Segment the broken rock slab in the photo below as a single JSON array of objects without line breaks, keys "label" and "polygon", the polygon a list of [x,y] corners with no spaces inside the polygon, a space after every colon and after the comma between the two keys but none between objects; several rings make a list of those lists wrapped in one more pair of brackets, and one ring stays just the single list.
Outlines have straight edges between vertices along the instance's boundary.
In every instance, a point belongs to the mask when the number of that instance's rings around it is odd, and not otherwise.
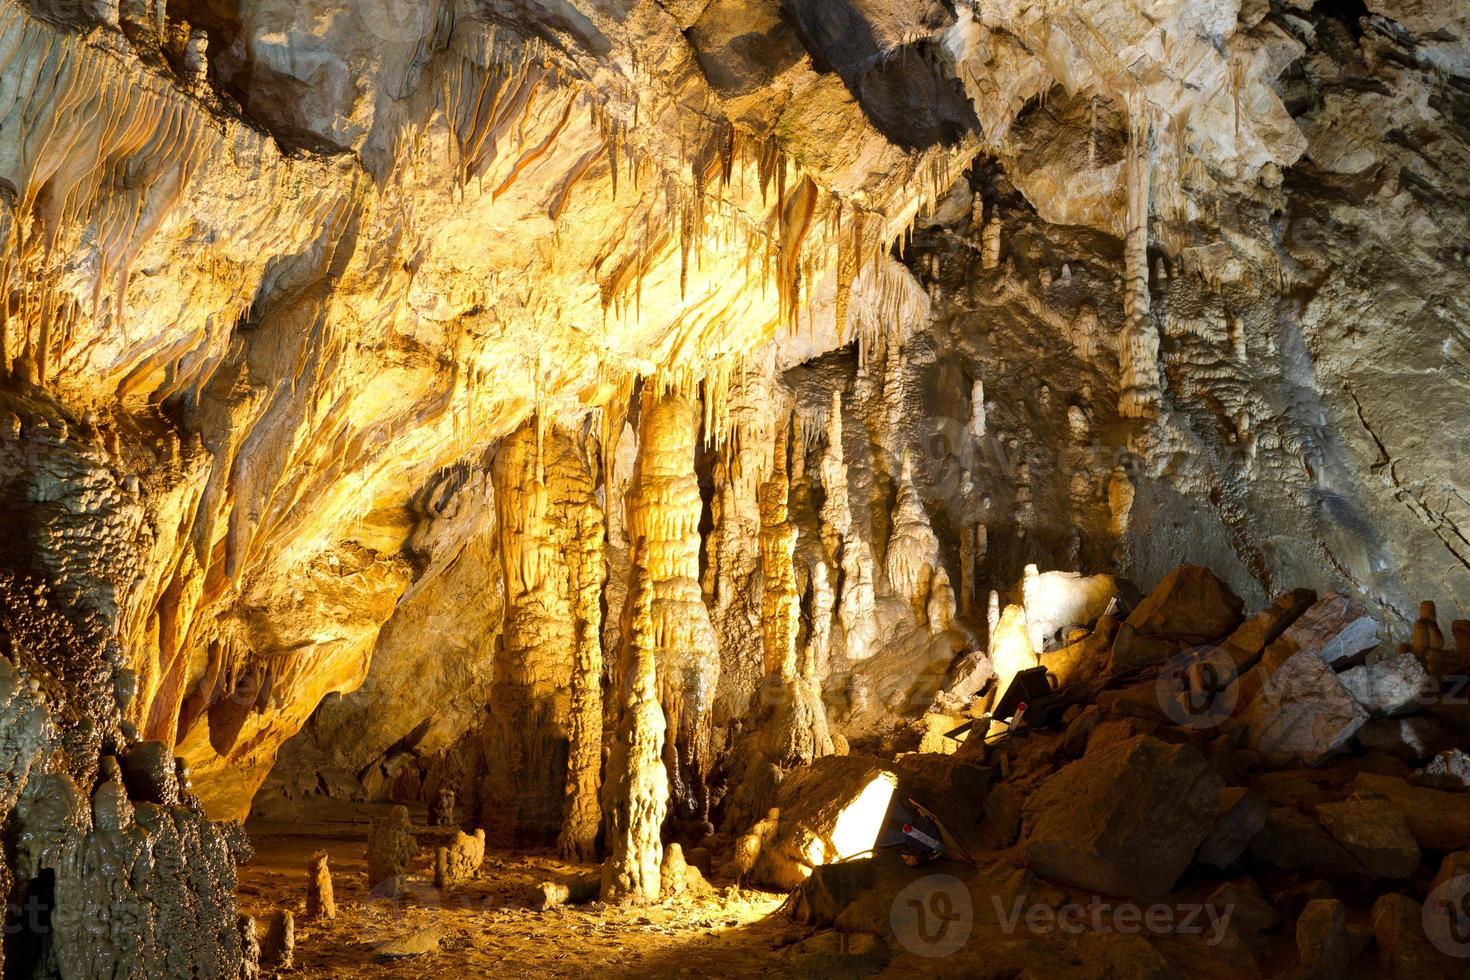
[{"label": "broken rock slab", "polygon": [[381,961],[403,959],[424,955],[436,951],[439,947],[445,935],[445,930],[439,926],[431,926],[417,929],[405,935],[385,942],[376,947],[373,952],[374,958]]},{"label": "broken rock slab", "polygon": [[[1349,693],[1315,649],[1302,648],[1281,662],[1266,676],[1259,692],[1252,698],[1241,716],[1249,746],[1259,752],[1267,763],[1279,766],[1293,764],[1316,765],[1342,750],[1368,719],[1368,714]],[[1264,662],[1257,670],[1266,670],[1269,666]]]},{"label": "broken rock slab", "polygon": [[1431,681],[1423,665],[1416,655],[1405,653],[1383,660],[1354,667],[1339,674],[1339,680],[1358,703],[1374,717],[1396,715],[1412,709],[1415,705],[1427,702]]},{"label": "broken rock slab", "polygon": [[1377,622],[1360,603],[1333,591],[1324,596],[1303,613],[1267,648],[1264,660],[1271,667],[1282,663],[1300,651],[1311,651],[1324,663],[1341,669],[1348,666],[1355,658],[1377,646],[1379,626]]},{"label": "broken rock slab", "polygon": [[1466,960],[1452,957],[1439,949],[1426,933],[1424,925],[1424,911],[1421,903],[1401,893],[1387,893],[1379,897],[1372,906],[1371,920],[1380,965],[1396,980],[1447,980],[1466,976]]},{"label": "broken rock slab", "polygon": [[1452,737],[1444,724],[1437,719],[1429,716],[1415,715],[1404,717],[1376,719],[1365,724],[1357,733],[1356,740],[1365,750],[1382,752],[1409,763],[1419,763],[1434,756],[1450,743]]},{"label": "broken rock slab", "polygon": [[1470,848],[1470,793],[1444,791],[1413,785],[1396,777],[1365,772],[1360,772],[1350,785],[1353,793],[1359,796],[1377,796],[1388,800],[1402,813],[1415,839],[1423,849],[1444,853]]},{"label": "broken rock slab", "polygon": [[1030,795],[1023,810],[1022,833],[1026,863],[1031,869],[1056,880],[1110,894],[1149,900],[1171,891],[1215,823],[1222,781],[1196,749],[1186,745],[1171,745],[1145,734],[1091,752],[1059,770]]},{"label": "broken rock slab", "polygon": [[1225,583],[1206,568],[1193,565],[1181,565],[1170,572],[1127,618],[1125,623],[1141,635],[1165,637],[1193,645],[1219,640],[1230,634],[1240,622],[1243,602]]},{"label": "broken rock slab", "polygon": [[1358,859],[1369,873],[1379,878],[1400,879],[1410,877],[1418,870],[1422,855],[1403,815],[1389,800],[1378,798],[1355,798],[1337,803],[1319,804],[1316,810],[1323,827]]},{"label": "broken rock slab", "polygon": [[536,903],[537,910],[541,911],[563,905],[578,905],[594,901],[600,893],[601,881],[601,872],[590,873],[572,876],[562,881],[543,881],[537,886],[538,896]]}]

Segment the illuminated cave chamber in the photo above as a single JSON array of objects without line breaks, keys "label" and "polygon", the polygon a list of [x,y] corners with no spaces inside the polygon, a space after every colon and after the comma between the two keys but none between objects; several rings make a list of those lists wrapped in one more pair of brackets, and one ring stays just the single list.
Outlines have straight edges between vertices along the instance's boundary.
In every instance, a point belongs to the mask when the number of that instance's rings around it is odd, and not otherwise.
[{"label": "illuminated cave chamber", "polygon": [[[1470,266],[1470,12],[1411,0],[538,0],[0,0],[0,888],[7,894],[4,976],[368,976],[407,960],[420,975],[932,972],[1045,976],[1462,975],[1470,885],[1470,624],[1470,507],[1461,452],[1470,433]],[[1030,926],[1100,902],[1121,915],[1162,906],[1145,929],[1089,916],[1081,932]]]}]

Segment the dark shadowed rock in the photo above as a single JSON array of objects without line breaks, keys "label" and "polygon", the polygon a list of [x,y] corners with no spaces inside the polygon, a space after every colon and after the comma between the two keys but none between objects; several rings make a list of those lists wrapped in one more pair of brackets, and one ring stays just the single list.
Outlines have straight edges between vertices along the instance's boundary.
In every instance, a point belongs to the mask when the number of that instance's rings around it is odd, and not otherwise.
[{"label": "dark shadowed rock", "polygon": [[1464,977],[1466,973],[1466,960],[1453,958],[1436,948],[1425,932],[1423,908],[1420,902],[1398,892],[1381,895],[1374,903],[1370,914],[1380,965],[1396,980],[1444,980]]},{"label": "dark shadowed rock", "polygon": [[1063,768],[1032,793],[1023,811],[1023,834],[1027,866],[1057,880],[1111,894],[1145,898],[1166,894],[1178,879],[1215,822],[1218,796],[1223,784],[1198,751],[1188,746],[1170,745],[1150,736],[1140,736],[1089,754]]},{"label": "dark shadowed rock", "polygon": [[1437,754],[1423,767],[1414,773],[1414,782],[1422,786],[1443,790],[1458,791],[1470,790],[1470,756],[1460,749],[1454,748]]},{"label": "dark shadowed rock", "polygon": [[1265,826],[1268,808],[1259,795],[1245,788],[1232,786],[1221,790],[1217,799],[1217,816],[1214,824],[1199,849],[1196,858],[1200,863],[1219,869],[1228,867],[1244,854],[1254,838]]},{"label": "dark shadowed rock", "polygon": [[1335,839],[1356,856],[1369,873],[1379,877],[1396,879],[1410,877],[1419,867],[1421,853],[1403,815],[1387,799],[1363,798],[1321,805],[1316,808],[1320,822]]},{"label": "dark shadowed rock", "polygon": [[1351,785],[1354,792],[1361,796],[1378,796],[1387,799],[1402,813],[1412,834],[1421,847],[1432,851],[1449,852],[1470,848],[1470,793],[1449,792],[1412,785],[1396,777],[1364,772],[1356,776]]},{"label": "dark shadowed rock", "polygon": [[1308,902],[1298,919],[1296,927],[1296,941],[1301,971],[1306,978],[1339,978],[1347,970],[1349,959],[1345,909],[1341,902],[1333,899],[1320,899]]},{"label": "dark shadowed rock", "polygon": [[1181,565],[1170,572],[1127,618],[1125,623],[1141,635],[1171,638],[1187,644],[1197,644],[1220,640],[1230,634],[1240,622],[1243,601],[1224,582],[1207,569],[1193,565]]},{"label": "dark shadowed rock", "polygon": [[1357,742],[1367,750],[1383,752],[1409,763],[1417,763],[1434,756],[1447,746],[1453,737],[1442,722],[1432,716],[1415,716],[1376,719],[1365,724],[1356,735]]}]

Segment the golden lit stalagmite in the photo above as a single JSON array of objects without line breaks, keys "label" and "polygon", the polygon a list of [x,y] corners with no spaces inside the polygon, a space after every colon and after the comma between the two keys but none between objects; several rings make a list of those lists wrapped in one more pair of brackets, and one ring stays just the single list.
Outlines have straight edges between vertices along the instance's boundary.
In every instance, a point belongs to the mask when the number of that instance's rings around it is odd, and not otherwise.
[{"label": "golden lit stalagmite", "polygon": [[1161,394],[1158,368],[1159,336],[1150,316],[1149,276],[1147,251],[1151,167],[1149,146],[1150,128],[1146,110],[1136,110],[1130,123],[1130,142],[1125,167],[1127,186],[1127,213],[1125,247],[1124,325],[1120,338],[1120,416],[1139,418],[1157,415]]},{"label": "golden lit stalagmite", "polygon": [[553,425],[540,432],[534,420],[520,427],[502,446],[495,462],[494,474],[506,586],[506,619],[487,736],[487,825],[496,841],[514,844],[544,843],[559,836],[564,854],[590,858],[597,825],[597,773],[600,760],[601,720],[600,591],[603,579],[601,513],[595,501],[593,472],[574,436]]},{"label": "golden lit stalagmite", "polygon": [[704,506],[693,466],[700,421],[696,404],[677,393],[659,394],[650,382],[642,398],[638,467],[628,509],[628,533],[631,549],[631,595],[649,589],[649,625],[636,624],[625,635],[653,640],[657,650],[658,696],[666,716],[669,736],[665,751],[675,812],[682,817],[703,817],[707,808],[706,778],[709,771],[713,703],[720,670],[718,650],[700,582],[700,523]]}]

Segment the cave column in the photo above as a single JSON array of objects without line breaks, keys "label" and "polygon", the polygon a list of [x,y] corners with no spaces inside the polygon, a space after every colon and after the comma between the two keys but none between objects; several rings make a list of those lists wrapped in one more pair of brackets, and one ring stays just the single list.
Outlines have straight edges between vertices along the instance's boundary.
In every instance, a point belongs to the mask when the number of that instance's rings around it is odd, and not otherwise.
[{"label": "cave column", "polygon": [[591,468],[575,437],[554,425],[540,429],[533,419],[507,438],[496,457],[493,474],[506,594],[504,637],[498,653],[485,745],[487,769],[484,821],[494,842],[508,846],[541,845],[557,839],[566,855],[589,859],[596,826],[601,727],[600,591],[603,580],[603,533]]},{"label": "cave column", "polygon": [[1151,170],[1149,145],[1150,129],[1147,110],[1139,96],[1140,107],[1133,108],[1130,126],[1130,142],[1125,168],[1127,191],[1127,212],[1125,249],[1124,324],[1120,339],[1120,416],[1145,419],[1157,415],[1161,398],[1158,364],[1159,338],[1150,316],[1150,300],[1148,276],[1148,226]]}]

